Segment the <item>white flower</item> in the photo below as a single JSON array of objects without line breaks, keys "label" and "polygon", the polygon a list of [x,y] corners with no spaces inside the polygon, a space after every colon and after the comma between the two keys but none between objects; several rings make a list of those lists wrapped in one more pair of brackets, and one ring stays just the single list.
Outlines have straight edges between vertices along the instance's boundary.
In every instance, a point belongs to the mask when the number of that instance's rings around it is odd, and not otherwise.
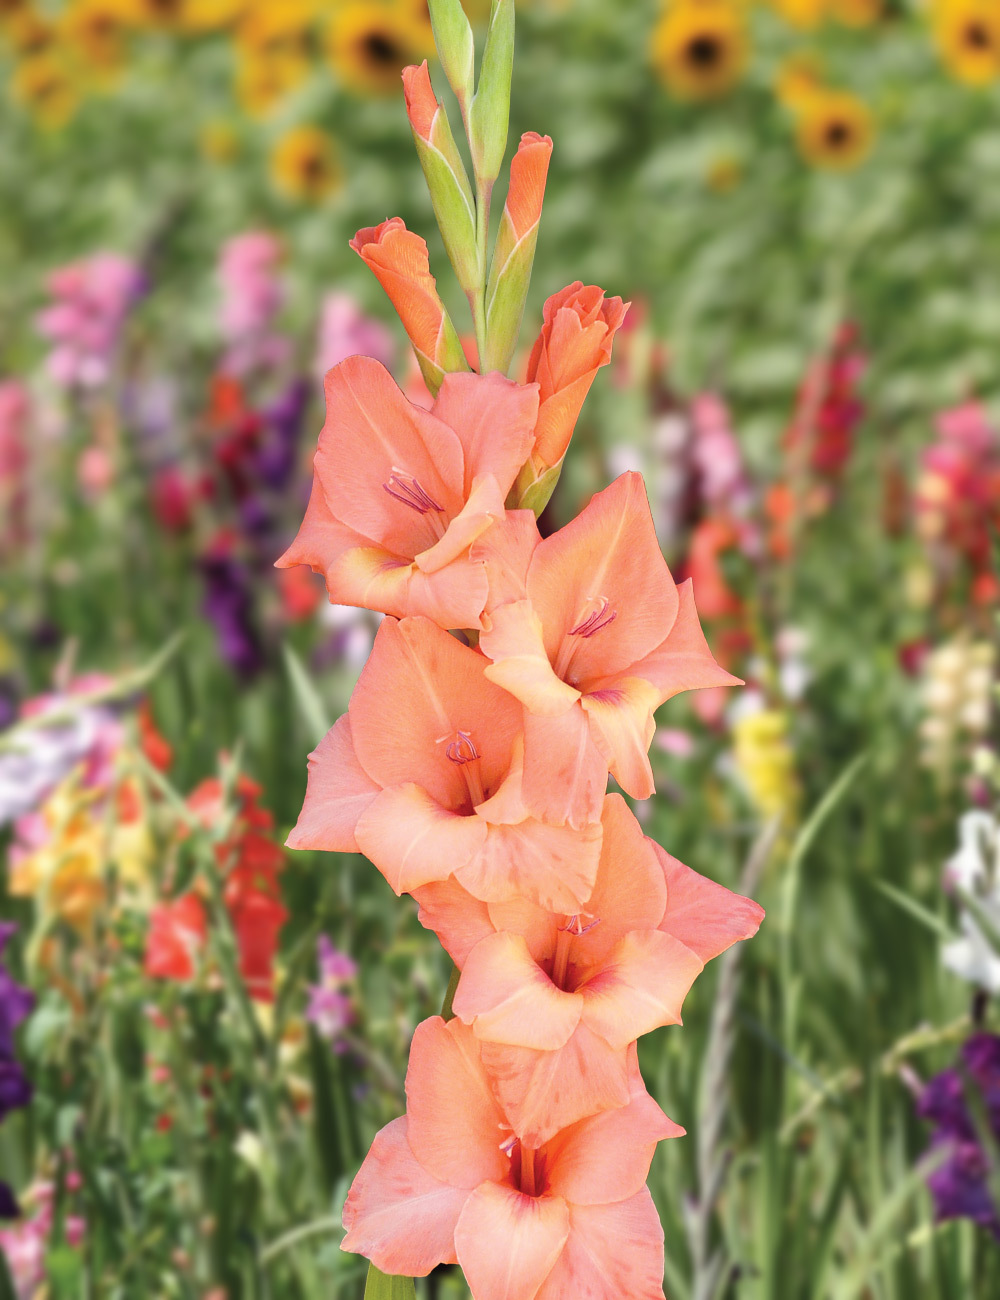
[{"label": "white flower", "polygon": [[[945,886],[963,897],[971,897],[994,929],[1000,932],[1000,823],[985,811],[974,810],[963,815],[959,824],[959,849],[946,865],[944,874]],[[965,906],[960,917],[961,937],[946,944],[942,950],[942,961],[947,968],[962,978],[992,994],[1000,992],[1000,955],[971,910]]]}]

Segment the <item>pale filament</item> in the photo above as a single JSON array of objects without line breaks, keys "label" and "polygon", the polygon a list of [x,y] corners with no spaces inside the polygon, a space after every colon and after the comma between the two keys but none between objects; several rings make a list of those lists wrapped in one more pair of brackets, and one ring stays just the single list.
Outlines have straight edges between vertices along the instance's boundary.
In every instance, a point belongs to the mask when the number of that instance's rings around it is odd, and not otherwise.
[{"label": "pale filament", "polygon": [[393,466],[389,478],[382,486],[390,496],[422,515],[432,511],[443,514],[444,508],[429,495],[416,478]]},{"label": "pale filament", "polygon": [[485,800],[486,796],[482,781],[479,761],[481,757],[470,732],[459,730],[452,734],[439,738],[437,743],[446,745],[445,754],[449,761],[461,769],[473,807],[477,806]]},{"label": "pale filament", "polygon": [[[582,641],[569,638],[580,638],[588,640],[613,622],[617,615],[617,610],[610,608],[610,600],[604,595],[597,597],[588,597],[575,625],[570,629],[563,641],[554,668],[556,675],[562,679],[567,681],[567,673]],[[595,606],[589,613],[585,613],[587,606]]]}]

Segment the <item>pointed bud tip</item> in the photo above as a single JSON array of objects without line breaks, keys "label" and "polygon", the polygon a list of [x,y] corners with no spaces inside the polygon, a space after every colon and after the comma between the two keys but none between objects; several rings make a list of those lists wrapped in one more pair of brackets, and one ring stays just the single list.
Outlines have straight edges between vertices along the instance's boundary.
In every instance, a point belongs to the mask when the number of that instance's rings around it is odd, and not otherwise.
[{"label": "pointed bud tip", "polygon": [[406,109],[411,126],[415,133],[425,140],[429,139],[440,105],[435,95],[429,73],[428,63],[426,59],[419,65],[411,65],[403,69],[402,76]]}]

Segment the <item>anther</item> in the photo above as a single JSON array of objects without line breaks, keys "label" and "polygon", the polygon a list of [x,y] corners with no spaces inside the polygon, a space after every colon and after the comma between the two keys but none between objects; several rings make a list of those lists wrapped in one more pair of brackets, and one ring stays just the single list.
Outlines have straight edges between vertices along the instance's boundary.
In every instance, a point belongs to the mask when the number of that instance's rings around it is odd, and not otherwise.
[{"label": "anther", "polygon": [[569,635],[577,635],[587,638],[591,637],[615,620],[618,612],[612,608],[609,612],[609,598],[602,596],[598,598],[599,608],[595,610],[586,618],[570,629]]},{"label": "anther", "polygon": [[382,486],[387,493],[398,501],[421,514],[433,511],[443,514],[443,508],[431,497],[414,477],[406,474],[394,466],[388,480]]},{"label": "anther", "polygon": [[458,731],[456,737],[448,745],[445,752],[448,759],[458,765],[463,765],[478,759],[480,756],[469,733]]},{"label": "anther", "polygon": [[597,917],[585,924],[584,924],[583,917],[589,914],[580,913],[569,917],[568,916],[566,925],[559,927],[560,932],[570,932],[576,937],[580,937],[588,933],[596,927],[600,922],[601,917]]},{"label": "anther", "polygon": [[513,1157],[514,1148],[518,1145],[519,1139],[515,1134],[511,1134],[507,1139],[500,1144],[499,1149],[509,1158]]}]

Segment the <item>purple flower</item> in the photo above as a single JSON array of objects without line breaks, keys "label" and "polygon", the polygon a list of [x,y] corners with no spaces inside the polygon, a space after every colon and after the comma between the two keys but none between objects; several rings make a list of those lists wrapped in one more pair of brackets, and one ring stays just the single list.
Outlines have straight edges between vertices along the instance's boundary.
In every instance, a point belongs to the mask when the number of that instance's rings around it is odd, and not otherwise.
[{"label": "purple flower", "polygon": [[224,554],[213,554],[203,558],[200,565],[205,585],[205,595],[202,608],[204,615],[215,625],[221,657],[243,678],[253,677],[263,665],[263,651],[253,617],[253,595],[249,576],[244,566],[231,556]]},{"label": "purple flower", "polygon": [[310,388],[307,380],[300,378],[293,381],[264,413],[263,435],[253,457],[257,474],[267,489],[281,489],[288,484],[296,468],[301,430],[310,393]]},{"label": "purple flower", "polygon": [[[20,1064],[14,1056],[14,1032],[32,1010],[34,1002],[32,993],[15,982],[0,960],[0,1121],[11,1112],[27,1105],[31,1096],[31,1086]],[[0,1218],[15,1217],[18,1211],[16,1201],[8,1185],[0,1181]],[[0,923],[0,959],[7,944],[16,927],[9,923]]]},{"label": "purple flower", "polygon": [[320,983],[311,987],[306,1017],[320,1035],[336,1049],[339,1039],[354,1019],[353,995],[348,987],[356,977],[358,967],[349,956],[337,950],[326,936],[320,936],[317,945],[317,957]]},{"label": "purple flower", "polygon": [[[928,1187],[934,1200],[937,1219],[967,1218],[988,1229],[1000,1240],[1000,1216],[990,1190],[991,1156],[984,1148],[976,1125],[985,1119],[995,1139],[1000,1141],[1000,1036],[978,1032],[963,1045],[958,1066],[942,1071],[926,1084],[918,1100],[917,1112],[935,1126],[931,1150],[945,1152],[943,1162],[928,1178]],[[970,1100],[977,1097],[978,1105],[970,1109]]]}]

